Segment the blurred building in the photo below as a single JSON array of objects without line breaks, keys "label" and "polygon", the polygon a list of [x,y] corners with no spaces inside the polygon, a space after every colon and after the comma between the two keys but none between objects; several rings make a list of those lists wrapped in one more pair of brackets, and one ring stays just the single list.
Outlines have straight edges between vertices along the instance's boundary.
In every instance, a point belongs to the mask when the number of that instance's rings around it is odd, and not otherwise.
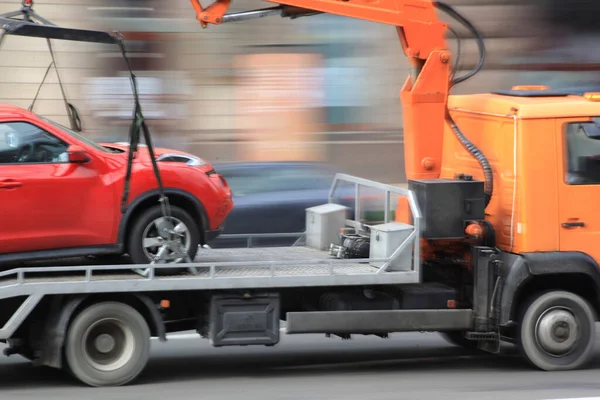
[{"label": "blurred building", "polygon": [[[201,28],[195,18],[188,0],[37,0],[35,8],[38,13],[60,25],[122,31],[125,35],[130,58],[139,78],[143,105],[157,144],[189,150],[212,161],[267,159],[313,159],[328,162],[349,173],[390,182],[403,181],[402,115],[398,94],[409,70],[393,27],[327,15],[288,20],[276,17]],[[546,79],[539,74],[514,70],[514,65],[548,43],[543,40],[549,22],[538,14],[546,4],[513,0],[449,0],[484,33],[488,53],[484,70],[474,78],[456,87],[455,93],[487,91]],[[57,60],[68,95],[83,116],[85,133],[100,140],[125,140],[132,109],[129,82],[118,49],[99,45],[55,41]],[[28,107],[51,59],[42,40],[8,37],[4,41],[0,55],[0,101]],[[51,73],[34,110],[66,124],[66,114],[55,75]],[[475,42],[461,27],[455,27],[461,39],[461,70],[473,68],[478,58]],[[269,3],[253,0],[237,0],[232,3],[231,12],[266,7]],[[19,1],[0,0],[0,12],[11,11],[19,7]],[[456,42],[449,34],[452,50],[456,50]]]}]

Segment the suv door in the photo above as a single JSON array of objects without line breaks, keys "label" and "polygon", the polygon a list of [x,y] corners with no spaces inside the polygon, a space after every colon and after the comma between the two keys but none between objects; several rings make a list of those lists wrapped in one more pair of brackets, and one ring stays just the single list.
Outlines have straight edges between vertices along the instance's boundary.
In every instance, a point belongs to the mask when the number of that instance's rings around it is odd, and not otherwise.
[{"label": "suv door", "polygon": [[10,253],[45,250],[107,244],[107,232],[111,232],[115,217],[111,204],[105,201],[106,196],[97,196],[99,188],[103,186],[101,178],[94,167],[94,159],[85,164],[69,163],[67,153],[68,143],[34,124],[22,121],[0,122],[0,221],[0,253]]}]

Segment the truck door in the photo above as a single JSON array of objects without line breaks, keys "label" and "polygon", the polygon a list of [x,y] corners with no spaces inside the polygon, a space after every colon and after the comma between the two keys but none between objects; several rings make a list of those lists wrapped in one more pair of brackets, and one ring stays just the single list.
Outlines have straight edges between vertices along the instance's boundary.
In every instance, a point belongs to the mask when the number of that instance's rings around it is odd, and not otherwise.
[{"label": "truck door", "polygon": [[559,213],[560,232],[559,237],[561,251],[578,251],[588,254],[600,263],[600,118],[594,122],[586,118],[572,119],[557,120],[557,130],[559,143],[557,148],[560,153],[558,159],[563,161],[557,164],[559,169],[558,173]]}]

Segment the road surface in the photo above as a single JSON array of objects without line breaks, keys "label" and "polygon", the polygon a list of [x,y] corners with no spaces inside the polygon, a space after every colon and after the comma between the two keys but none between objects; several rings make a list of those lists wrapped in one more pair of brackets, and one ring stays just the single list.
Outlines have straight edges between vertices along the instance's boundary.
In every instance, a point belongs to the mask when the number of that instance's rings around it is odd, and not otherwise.
[{"label": "road surface", "polygon": [[135,385],[117,388],[85,388],[60,371],[33,368],[18,356],[0,358],[0,394],[2,399],[87,400],[119,400],[142,399],[180,400],[189,399],[234,400],[318,400],[479,399],[519,399],[536,400],[591,397],[600,396],[600,356],[589,370],[559,373],[548,373],[532,370],[521,359],[511,355],[500,357],[485,355],[473,355],[447,343],[436,334],[407,333],[394,335],[385,340],[374,337],[357,337],[347,341],[319,336],[284,336],[277,347],[213,348],[207,342],[189,334],[175,336],[166,343],[153,342],[152,358],[147,368]]}]

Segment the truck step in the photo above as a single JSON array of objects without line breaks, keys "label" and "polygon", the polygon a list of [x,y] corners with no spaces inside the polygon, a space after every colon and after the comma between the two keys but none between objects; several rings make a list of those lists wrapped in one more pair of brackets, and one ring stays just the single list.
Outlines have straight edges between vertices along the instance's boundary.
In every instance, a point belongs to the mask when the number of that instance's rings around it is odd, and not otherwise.
[{"label": "truck step", "polygon": [[417,331],[467,330],[472,328],[473,314],[472,310],[377,310],[309,312],[287,312],[287,334],[309,333],[352,334],[370,334]]}]

